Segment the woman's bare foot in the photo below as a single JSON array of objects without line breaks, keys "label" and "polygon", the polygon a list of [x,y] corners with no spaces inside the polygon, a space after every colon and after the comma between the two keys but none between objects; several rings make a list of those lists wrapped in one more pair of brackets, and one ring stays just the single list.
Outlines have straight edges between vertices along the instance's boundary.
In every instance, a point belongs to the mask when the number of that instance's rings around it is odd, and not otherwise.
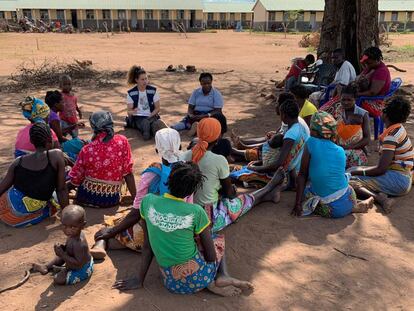
[{"label": "woman's bare foot", "polygon": [[263,201],[268,202],[270,201],[274,203],[279,203],[281,198],[281,192],[282,186],[278,186],[266,194],[263,198]]},{"label": "woman's bare foot", "polygon": [[220,287],[233,286],[245,290],[254,289],[254,288],[253,284],[247,281],[240,280],[232,277],[226,276],[221,276],[216,279],[215,284],[216,286]]},{"label": "woman's bare foot", "polygon": [[234,131],[233,129],[231,132],[231,140],[233,144],[236,149],[240,148],[241,139],[240,138]]},{"label": "woman's bare foot", "polygon": [[47,265],[41,264],[39,264],[33,263],[32,266],[33,271],[41,273],[42,275],[46,275],[48,273],[48,269]]},{"label": "woman's bare foot", "polygon": [[219,287],[214,283],[216,282],[213,282],[206,288],[215,294],[225,297],[238,296],[242,293],[241,289],[231,285],[223,287]]},{"label": "woman's bare foot", "polygon": [[384,213],[388,214],[391,213],[393,204],[394,204],[395,200],[393,199],[388,198],[388,197],[386,194],[382,193],[378,193],[376,196],[376,202],[380,205],[384,212]]},{"label": "woman's bare foot", "polygon": [[354,213],[367,213],[369,209],[373,208],[374,202],[375,201],[373,197],[368,198],[368,199],[358,202],[357,207],[353,208],[352,211]]},{"label": "woman's bare foot", "polygon": [[101,260],[105,258],[107,254],[105,250],[106,246],[106,242],[103,240],[98,240],[92,247],[90,250],[90,252],[92,256],[95,260]]}]

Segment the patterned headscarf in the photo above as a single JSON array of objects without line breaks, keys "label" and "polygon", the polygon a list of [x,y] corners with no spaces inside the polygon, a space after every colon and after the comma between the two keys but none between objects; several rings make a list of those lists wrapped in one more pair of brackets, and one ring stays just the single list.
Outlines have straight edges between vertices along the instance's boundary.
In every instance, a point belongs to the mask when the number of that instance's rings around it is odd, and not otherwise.
[{"label": "patterned headscarf", "polygon": [[197,164],[202,158],[206,152],[208,147],[209,143],[216,141],[220,137],[221,133],[221,124],[217,119],[213,118],[204,118],[198,123],[197,129],[198,143],[193,147],[192,152],[192,161]]},{"label": "patterned headscarf", "polygon": [[47,105],[42,101],[41,100],[31,96],[29,96],[24,99],[24,101],[20,102],[19,106],[21,107],[22,111],[24,117],[34,123],[40,122],[44,122],[44,119],[48,118],[48,117],[50,113],[50,109],[48,105]]},{"label": "patterned headscarf", "polygon": [[337,122],[332,115],[324,111],[318,111],[312,116],[310,124],[310,129],[316,132],[317,132],[319,137],[322,138],[334,141],[336,140],[337,132]]},{"label": "patterned headscarf", "polygon": [[181,141],[179,133],[175,129],[169,128],[163,128],[156,132],[155,139],[156,150],[157,149],[160,156],[171,164],[179,161],[179,157],[180,151]]},{"label": "patterned headscarf", "polygon": [[107,142],[111,140],[113,138],[114,134],[113,121],[111,113],[107,111],[97,111],[92,114],[89,119],[91,127],[92,128],[94,132],[94,137],[93,135],[92,140],[96,138],[96,136],[100,133],[106,133],[107,135],[103,138],[103,142]]}]

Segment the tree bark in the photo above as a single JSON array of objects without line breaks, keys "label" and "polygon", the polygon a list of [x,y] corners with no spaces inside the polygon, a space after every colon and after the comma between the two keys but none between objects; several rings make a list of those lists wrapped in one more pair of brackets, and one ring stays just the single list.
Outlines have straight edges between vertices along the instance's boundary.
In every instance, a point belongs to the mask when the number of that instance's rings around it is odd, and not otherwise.
[{"label": "tree bark", "polygon": [[331,53],[335,48],[343,48],[345,51],[346,59],[352,63],[358,72],[360,69],[359,59],[365,49],[371,46],[378,46],[379,42],[378,11],[378,0],[325,0],[324,18],[322,23],[320,44],[318,50],[318,57],[328,61]]}]

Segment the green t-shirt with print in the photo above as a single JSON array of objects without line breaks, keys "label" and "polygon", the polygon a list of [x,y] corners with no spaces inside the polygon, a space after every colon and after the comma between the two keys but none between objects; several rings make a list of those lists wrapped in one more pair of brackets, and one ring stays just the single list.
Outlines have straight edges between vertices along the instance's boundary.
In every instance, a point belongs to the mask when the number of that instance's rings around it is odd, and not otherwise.
[{"label": "green t-shirt with print", "polygon": [[168,267],[186,262],[195,256],[198,252],[197,246],[194,240],[194,235],[199,234],[209,226],[210,222],[206,213],[199,205],[187,203],[166,193],[164,196],[157,196],[153,194],[148,194],[142,199],[140,212],[147,225],[148,236],[151,247],[158,263],[162,267]]}]

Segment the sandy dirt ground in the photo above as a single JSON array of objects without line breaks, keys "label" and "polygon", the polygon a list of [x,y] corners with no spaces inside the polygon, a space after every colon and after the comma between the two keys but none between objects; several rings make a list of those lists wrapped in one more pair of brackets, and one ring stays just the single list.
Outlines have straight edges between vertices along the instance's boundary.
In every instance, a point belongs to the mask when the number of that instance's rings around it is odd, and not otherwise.
[{"label": "sandy dirt ground", "polygon": [[[290,213],[294,200],[294,193],[283,193],[280,204],[263,204],[256,207],[236,224],[225,230],[227,258],[231,273],[237,277],[249,280],[255,285],[255,291],[239,297],[223,298],[204,292],[189,296],[171,295],[161,284],[157,265],[153,263],[142,290],[123,293],[110,289],[115,280],[135,276],[140,263],[140,255],[127,250],[111,251],[104,262],[96,264],[94,274],[89,281],[76,286],[56,287],[52,285],[52,276],[33,275],[27,283],[18,289],[0,295],[0,310],[252,310],[414,310],[414,218],[413,193],[398,199],[394,211],[389,215],[384,215],[376,208],[363,215],[353,215],[337,220],[317,218],[292,218]],[[194,65],[201,70],[208,70],[214,73],[235,70],[230,73],[215,76],[214,84],[222,93],[225,99],[224,111],[228,118],[230,127],[242,135],[251,136],[276,128],[279,123],[271,103],[259,96],[263,88],[270,90],[273,84],[268,79],[282,77],[291,58],[304,55],[308,52],[297,45],[299,37],[292,35],[285,39],[280,35],[221,32],[217,33],[189,34],[188,40],[177,34],[124,34],[112,36],[108,39],[102,34],[0,34],[0,79],[5,80],[23,61],[40,62],[47,58],[65,61],[90,59],[100,69],[126,70],[133,64],[143,65],[150,73],[151,82],[160,89],[163,118],[170,124],[180,119],[186,110],[186,101],[194,88],[198,87],[197,74],[166,73],[164,69],[170,64]],[[50,219],[34,227],[23,229],[13,229],[0,224],[0,288],[16,283],[33,261],[45,262],[53,257],[53,244],[65,239],[58,220]],[[127,86],[123,80],[119,86],[97,89],[83,85],[74,87],[86,118],[96,109],[107,109],[114,114],[117,132],[127,135],[132,146],[135,164],[134,170],[137,181],[142,170],[151,162],[157,160],[152,141],[145,143],[136,132],[122,129]],[[26,122],[18,111],[17,104],[28,92],[18,93],[1,93],[0,120],[0,175],[2,176],[11,160],[16,133]],[[114,208],[105,210],[87,209],[88,224],[85,230],[90,243],[103,218],[116,212]],[[393,77],[401,76],[406,84],[414,83],[414,62],[394,64],[409,71],[401,74],[391,70]],[[401,46],[414,41],[414,35],[392,36],[394,46]],[[348,257],[336,252],[334,248],[365,258],[366,261]],[[29,92],[43,98],[46,91],[57,86],[51,86]],[[82,131],[83,138],[91,135],[88,128]],[[413,135],[414,129],[410,121],[407,127]],[[376,156],[373,151],[371,161],[375,163]],[[189,141],[184,133],[183,140]]]}]

